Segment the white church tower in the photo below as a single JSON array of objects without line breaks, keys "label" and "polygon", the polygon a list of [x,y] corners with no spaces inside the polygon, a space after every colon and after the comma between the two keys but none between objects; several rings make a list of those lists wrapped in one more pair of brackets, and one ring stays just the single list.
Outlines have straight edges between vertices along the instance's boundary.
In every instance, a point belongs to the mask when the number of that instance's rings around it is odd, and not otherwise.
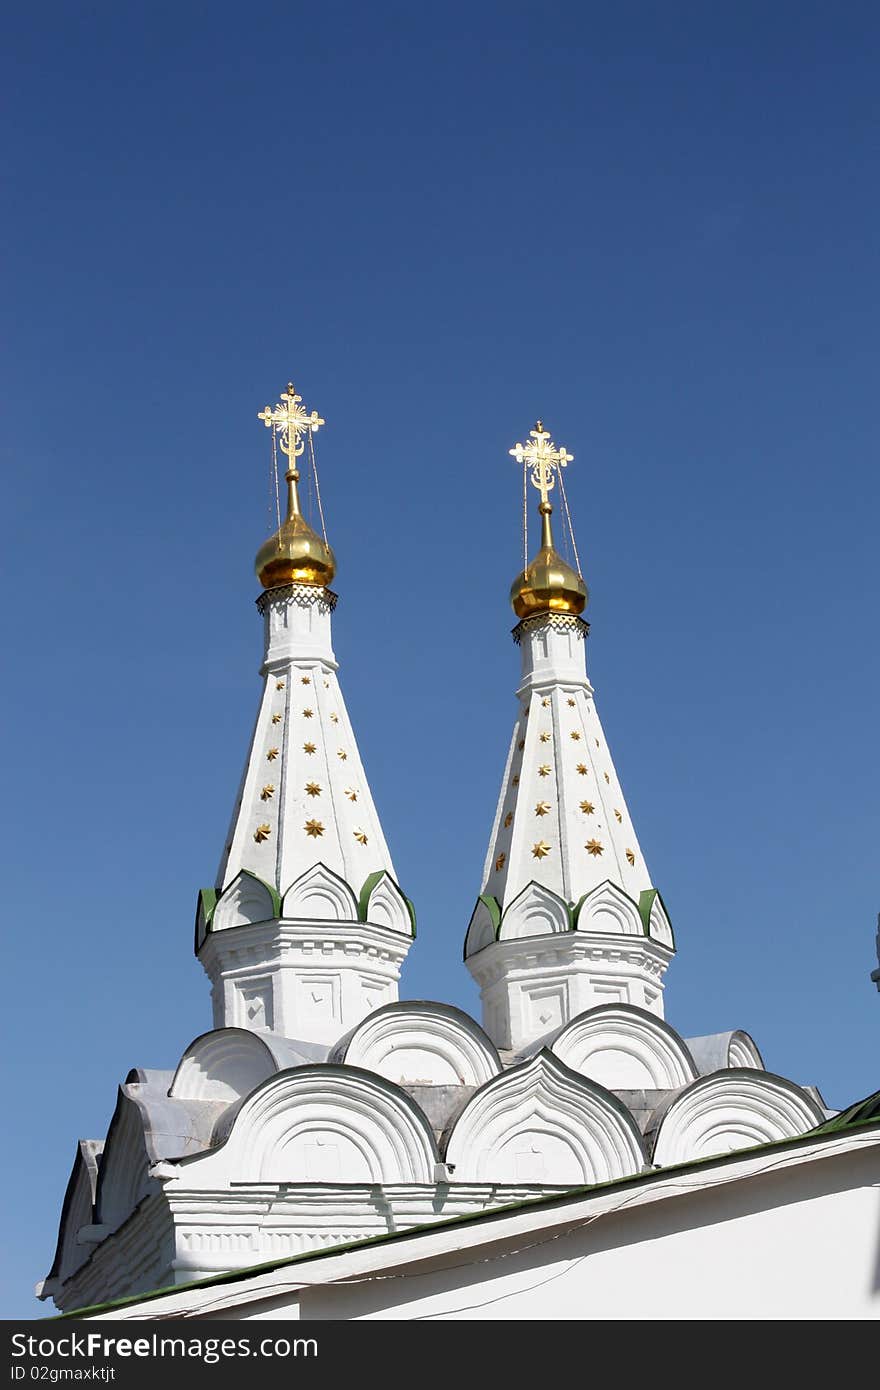
[{"label": "white church tower", "polygon": [[540,495],[541,548],[513,583],[510,601],[520,621],[512,633],[522,657],[519,704],[486,860],[481,891],[466,937],[466,963],[481,989],[484,1027],[498,1047],[518,1052],[595,1005],[622,1003],[639,1006],[663,1017],[662,978],[674,950],[671,926],[659,895],[652,884],[600,723],[586,669],[585,647],[589,626],[582,616],[589,593],[581,575],[565,562],[554,547],[549,496],[558,476],[563,497],[562,472],[574,456],[556,448],[540,420],[526,445],[518,444],[510,451],[523,468]]},{"label": "white church tower", "polygon": [[287,516],[256,554],[256,572],[264,591],[256,602],[264,621],[263,685],[254,732],[215,887],[199,894],[195,950],[212,983],[214,1028],[229,1026],[272,1032],[309,1043],[329,1044],[380,1006],[397,1000],[399,971],[413,938],[414,918],[411,905],[400,891],[338,680],[330,622],[337,598],[329,587],[335,573],[334,553],[303,517],[299,502],[300,462],[308,442],[309,462],[314,469],[314,435],[324,422],[315,411],[307,413],[290,383],[279,404],[258,415],[273,432],[273,443],[287,458]]}]

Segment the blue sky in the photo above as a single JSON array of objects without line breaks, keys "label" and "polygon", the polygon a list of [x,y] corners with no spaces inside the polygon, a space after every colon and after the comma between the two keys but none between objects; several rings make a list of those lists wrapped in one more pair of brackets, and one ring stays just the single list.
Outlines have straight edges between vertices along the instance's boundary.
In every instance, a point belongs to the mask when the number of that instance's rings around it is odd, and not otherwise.
[{"label": "blue sky", "polygon": [[401,882],[417,906],[420,931],[400,992],[479,1007],[459,954],[481,870],[512,720],[518,665],[506,592],[520,562],[519,476],[506,451],[540,416],[576,457],[566,479],[591,600],[588,661],[601,715],[646,858],[673,917],[680,953],[667,975],[667,1017],[684,1035],[746,1027],[772,1070],[818,1086],[839,1107],[879,1087],[880,999],[870,982],[879,897],[877,780],[878,9],[871,4],[655,4],[221,4],[19,6],[4,21],[4,526],[3,682],[7,1116],[3,1316],[42,1315],[29,1290],[51,1263],[60,1204],[78,1136],[103,1136],[130,1066],[168,1067],[211,1020],[207,981],[191,954],[195,890],[213,880],[258,697],[261,637],[251,559],[269,529],[267,436],[255,415],[290,378],[328,421],[317,442],[328,531],[339,561],[334,637],[346,698]]}]

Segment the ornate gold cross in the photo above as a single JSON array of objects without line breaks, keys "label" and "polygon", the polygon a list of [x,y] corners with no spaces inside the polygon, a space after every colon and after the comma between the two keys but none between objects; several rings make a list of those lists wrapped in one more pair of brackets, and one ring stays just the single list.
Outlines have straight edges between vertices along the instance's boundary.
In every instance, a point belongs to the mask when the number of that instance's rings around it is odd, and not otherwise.
[{"label": "ornate gold cross", "polygon": [[552,439],[540,420],[529,434],[533,442],[525,445],[518,443],[508,452],[520,463],[528,465],[531,469],[531,482],[540,492],[542,503],[548,503],[548,493],[555,485],[555,474],[557,469],[564,468],[575,457],[562,448],[555,448]]},{"label": "ornate gold cross", "polygon": [[295,393],[293,384],[289,382],[285,393],[281,393],[280,402],[273,408],[267,405],[263,411],[259,412],[257,418],[262,420],[267,428],[276,427],[281,450],[291,461],[291,466],[294,466],[294,460],[302,454],[305,447],[304,436],[309,430],[313,434],[326,421],[313,410],[309,415],[301,405],[302,397]]}]

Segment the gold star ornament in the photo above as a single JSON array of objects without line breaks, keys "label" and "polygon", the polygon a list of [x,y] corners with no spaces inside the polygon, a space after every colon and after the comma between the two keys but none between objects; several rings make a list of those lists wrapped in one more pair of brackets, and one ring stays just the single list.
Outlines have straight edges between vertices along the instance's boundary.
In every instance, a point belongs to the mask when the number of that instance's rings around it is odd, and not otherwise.
[{"label": "gold star ornament", "polygon": [[532,855],[537,859],[542,859],[550,853],[551,846],[542,840],[536,843],[532,849]]},{"label": "gold star ornament", "polygon": [[595,809],[594,804],[587,800],[585,800],[580,803],[580,808],[586,815],[592,815]]},{"label": "gold star ornament", "polygon": [[275,788],[273,784],[267,784],[262,787],[260,796],[263,801],[268,801],[273,796]]},{"label": "gold star ornament", "polygon": [[627,848],[625,851],[626,858],[628,862],[631,866],[635,866],[635,855],[632,849]]},{"label": "gold star ornament", "polygon": [[313,781],[306,784],[305,789],[306,792],[309,796],[314,797],[321,795],[321,786]]},{"label": "gold star ornament", "polygon": [[545,777],[549,775],[551,770],[550,765],[546,764],[543,764],[538,767],[538,776]]},{"label": "gold star ornament", "polygon": [[267,760],[271,762],[275,760],[279,755],[280,750],[276,747],[271,747],[267,752]]},{"label": "gold star ornament", "polygon": [[362,845],[366,846],[368,843],[368,836],[360,829],[356,829],[354,832],[354,838]]},{"label": "gold star ornament", "polygon": [[258,844],[268,839],[272,829],[268,823],[264,823],[259,825],[255,831],[253,837]]},{"label": "gold star ornament", "polygon": [[588,775],[588,770],[587,765],[580,763],[576,766],[577,773],[581,775]]},{"label": "gold star ornament", "polygon": [[541,817],[548,815],[551,809],[549,803],[542,801],[536,804],[535,811],[536,816]]},{"label": "gold star ornament", "polygon": [[307,742],[303,744],[303,750],[306,754],[311,755],[315,753],[316,749],[315,743]]},{"label": "gold star ornament", "polygon": [[318,838],[324,834],[324,827],[322,823],[315,819],[310,819],[305,823],[304,830],[309,837]]},{"label": "gold star ornament", "polygon": [[495,870],[499,872],[502,870],[506,860],[506,856],[503,852],[495,859]]},{"label": "gold star ornament", "polygon": [[505,818],[503,823],[505,828],[509,828],[512,822],[513,816],[513,812],[508,812]]},{"label": "gold star ornament", "polygon": [[303,708],[302,713],[303,717],[309,719],[313,717],[313,710],[310,708]]},{"label": "gold star ornament", "polygon": [[604,849],[602,843],[595,839],[591,839],[590,841],[586,842],[585,847],[590,855],[596,857],[603,855]]}]

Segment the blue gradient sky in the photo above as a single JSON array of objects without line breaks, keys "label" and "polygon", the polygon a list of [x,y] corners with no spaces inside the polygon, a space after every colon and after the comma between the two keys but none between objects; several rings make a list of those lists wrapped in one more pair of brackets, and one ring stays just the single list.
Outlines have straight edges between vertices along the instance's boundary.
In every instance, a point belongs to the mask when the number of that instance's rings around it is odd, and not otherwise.
[{"label": "blue gradient sky", "polygon": [[673,916],[680,952],[667,977],[667,1017],[684,1035],[746,1027],[772,1070],[815,1084],[839,1107],[879,1087],[880,999],[870,982],[879,896],[877,778],[878,63],[880,12],[874,4],[651,4],[221,4],[20,6],[4,16],[4,546],[3,806],[7,1145],[2,1315],[42,1315],[29,1290],[51,1265],[58,1213],[77,1137],[105,1134],[118,1084],[132,1065],[168,1067],[211,1020],[207,981],[191,954],[195,890],[213,880],[258,697],[261,636],[251,558],[269,528],[267,435],[254,416],[290,377],[328,422],[318,439],[324,505],[339,564],[335,641],[346,697],[401,882],[417,906],[420,930],[401,992],[478,1008],[460,948],[476,893],[512,721],[518,664],[506,591],[520,561],[519,476],[506,451],[540,416],[576,457],[566,479],[592,604],[588,660],[602,718],[648,863]]}]

